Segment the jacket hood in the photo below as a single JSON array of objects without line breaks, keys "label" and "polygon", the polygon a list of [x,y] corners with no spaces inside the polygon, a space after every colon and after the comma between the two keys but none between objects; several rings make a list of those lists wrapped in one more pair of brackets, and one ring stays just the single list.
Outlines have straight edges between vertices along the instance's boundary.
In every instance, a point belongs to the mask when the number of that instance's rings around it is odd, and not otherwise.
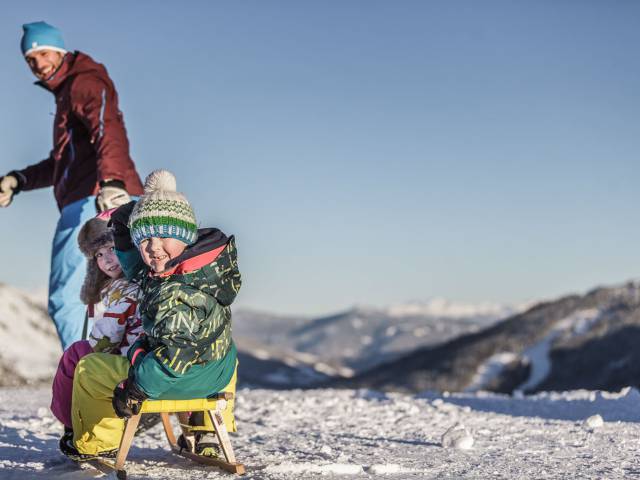
[{"label": "jacket hood", "polygon": [[192,286],[207,294],[213,296],[222,306],[228,306],[232,304],[241,286],[241,276],[238,268],[237,253],[234,236],[227,237],[223,232],[217,229],[199,229],[196,243],[187,248],[183,254],[168,263],[169,269],[160,276],[170,276],[172,280]]},{"label": "jacket hood", "polygon": [[101,64],[94,61],[90,56],[78,51],[71,53],[67,53],[64,57],[63,62],[59,69],[52,77],[45,81],[38,81],[34,83],[46,89],[53,92],[67,79],[82,73],[92,73],[101,78],[108,77],[106,68]]}]

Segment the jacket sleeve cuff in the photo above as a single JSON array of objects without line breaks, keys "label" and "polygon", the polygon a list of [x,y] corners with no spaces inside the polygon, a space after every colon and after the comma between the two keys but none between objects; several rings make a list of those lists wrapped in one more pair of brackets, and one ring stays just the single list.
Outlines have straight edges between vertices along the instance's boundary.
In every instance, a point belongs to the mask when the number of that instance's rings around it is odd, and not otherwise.
[{"label": "jacket sleeve cuff", "polygon": [[100,188],[109,187],[116,187],[126,191],[125,184],[122,180],[116,179],[109,179],[105,180],[101,180],[99,183]]},{"label": "jacket sleeve cuff", "polygon": [[8,175],[13,176],[17,181],[17,187],[13,190],[13,194],[15,195],[19,193],[23,188],[27,181],[26,177],[22,172],[15,170],[11,171],[6,175]]},{"label": "jacket sleeve cuff", "polygon": [[139,363],[143,358],[146,353],[146,351],[142,348],[137,348],[134,352],[131,357],[131,365],[135,367],[136,363],[136,359]]}]

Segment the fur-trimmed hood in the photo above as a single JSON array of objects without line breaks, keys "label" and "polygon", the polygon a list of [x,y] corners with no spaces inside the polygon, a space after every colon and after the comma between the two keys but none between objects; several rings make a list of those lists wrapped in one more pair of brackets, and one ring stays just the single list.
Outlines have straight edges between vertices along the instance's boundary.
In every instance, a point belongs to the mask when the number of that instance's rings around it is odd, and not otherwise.
[{"label": "fur-trimmed hood", "polygon": [[81,251],[87,259],[87,269],[80,295],[81,301],[85,304],[91,304],[99,302],[101,298],[101,292],[108,284],[111,278],[99,269],[94,255],[98,249],[106,245],[113,243],[113,233],[108,227],[108,219],[96,217],[91,219],[84,224],[78,235],[78,244]]},{"label": "fur-trimmed hood", "polygon": [[82,253],[88,258],[92,258],[97,250],[106,244],[113,242],[113,233],[108,227],[108,218],[95,217],[87,221],[82,227],[77,238],[79,247]]}]

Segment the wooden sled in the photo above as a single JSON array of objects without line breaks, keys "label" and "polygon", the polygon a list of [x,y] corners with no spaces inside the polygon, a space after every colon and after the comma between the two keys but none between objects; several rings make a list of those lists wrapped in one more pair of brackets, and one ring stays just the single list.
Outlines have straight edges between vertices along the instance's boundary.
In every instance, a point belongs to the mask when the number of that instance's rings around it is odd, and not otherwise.
[{"label": "wooden sled", "polygon": [[[226,401],[233,398],[233,394],[229,392],[223,392],[206,399],[182,400],[148,400],[143,403],[140,413],[128,419],[119,447],[115,462],[100,459],[99,464],[92,462],[97,469],[115,470],[119,480],[126,480],[125,462],[135,433],[142,414],[160,413],[166,435],[172,451],[179,455],[205,465],[213,465],[235,474],[241,475],[245,473],[245,468],[243,464],[237,462],[221,412],[226,407]],[[170,414],[176,414],[180,423],[180,427],[185,438],[189,436],[188,421],[188,412],[204,412],[209,415],[222,451],[225,460],[199,455],[178,446],[174,432],[170,422]],[[190,445],[194,445],[193,437]]]}]

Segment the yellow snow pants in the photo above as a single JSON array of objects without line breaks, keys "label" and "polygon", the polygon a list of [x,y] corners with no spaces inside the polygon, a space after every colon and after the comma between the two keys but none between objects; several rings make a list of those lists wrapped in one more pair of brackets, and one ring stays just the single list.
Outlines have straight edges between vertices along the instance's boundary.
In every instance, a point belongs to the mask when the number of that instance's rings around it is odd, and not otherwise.
[{"label": "yellow snow pants", "polygon": [[[72,422],[74,434],[74,443],[80,453],[89,454],[96,454],[117,449],[124,431],[125,421],[117,416],[112,406],[112,396],[115,386],[128,376],[129,364],[126,358],[119,355],[103,353],[92,353],[82,358],[77,364],[74,377],[72,404]],[[230,400],[221,413],[228,431],[232,432],[236,431],[234,412],[234,400]],[[237,364],[232,378],[223,391],[233,392],[235,396],[237,376]],[[205,426],[207,430],[214,431],[208,415],[204,415]],[[200,431],[203,427],[194,427]]]}]

